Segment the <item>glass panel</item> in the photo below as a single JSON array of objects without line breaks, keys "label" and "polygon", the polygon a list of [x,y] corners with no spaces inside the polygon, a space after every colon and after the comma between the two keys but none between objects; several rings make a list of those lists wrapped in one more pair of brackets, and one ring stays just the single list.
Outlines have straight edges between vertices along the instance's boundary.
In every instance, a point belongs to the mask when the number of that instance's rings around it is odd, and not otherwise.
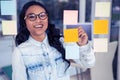
[{"label": "glass panel", "polygon": [[86,14],[85,18],[85,22],[91,22],[91,12],[92,8],[91,10],[92,6],[92,1],[90,0],[86,0],[86,12],[85,16]]},{"label": "glass panel", "polygon": [[[110,29],[111,31],[110,31],[110,40],[112,42],[112,41],[118,41],[118,40],[120,41],[119,39],[120,39],[119,37],[120,37],[120,0],[112,0],[112,12],[111,12],[111,29]],[[118,52],[119,50],[118,49],[120,49],[120,48],[117,48],[117,51],[115,52],[115,55],[113,61],[112,67],[113,67],[113,77],[114,77],[114,80],[117,80],[118,79],[119,80],[119,78],[118,78],[119,76],[118,77],[117,76],[120,73],[118,70],[119,70],[118,68],[120,67],[117,67],[119,64],[117,64],[119,59],[118,59],[119,52]],[[119,47],[120,47],[120,44]],[[119,73],[117,74],[117,73]],[[117,69],[118,69],[118,70]]]}]

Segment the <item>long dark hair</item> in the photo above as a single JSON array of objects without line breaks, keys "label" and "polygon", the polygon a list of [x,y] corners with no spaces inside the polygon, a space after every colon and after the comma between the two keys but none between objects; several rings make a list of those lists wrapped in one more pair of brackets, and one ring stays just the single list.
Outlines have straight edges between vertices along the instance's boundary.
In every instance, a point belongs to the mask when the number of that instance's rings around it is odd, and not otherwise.
[{"label": "long dark hair", "polygon": [[[45,10],[49,17],[49,15],[47,9],[44,7],[45,6],[40,3],[35,1],[31,1],[27,3],[23,6],[23,7],[19,17],[19,24],[18,33],[15,40],[16,46],[17,46],[26,41],[27,40],[28,40],[30,33],[26,27],[26,24],[24,19],[25,15],[26,12],[29,7],[33,5],[37,5],[41,7]],[[54,47],[55,48],[61,53],[64,60],[65,61],[69,64],[68,68],[70,66],[70,62],[69,61],[65,59],[65,49],[64,49],[62,44],[61,44],[60,40],[59,40],[61,36],[60,37],[60,32],[58,28],[57,30],[53,24],[50,24],[50,21],[48,17],[48,27],[46,31],[47,35],[48,35],[48,39],[50,46]]]}]

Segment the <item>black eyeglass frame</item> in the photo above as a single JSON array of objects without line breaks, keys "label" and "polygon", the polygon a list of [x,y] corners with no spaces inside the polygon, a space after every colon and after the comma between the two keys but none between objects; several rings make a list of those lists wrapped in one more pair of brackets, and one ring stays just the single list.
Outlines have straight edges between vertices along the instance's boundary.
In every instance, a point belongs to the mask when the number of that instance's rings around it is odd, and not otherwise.
[{"label": "black eyeglass frame", "polygon": [[[24,17],[24,20],[29,19],[30,21],[34,21],[38,18],[37,17],[42,20],[45,20],[48,16],[46,12],[42,12],[38,14],[32,13],[30,13]],[[41,18],[41,14],[44,14],[42,13],[46,14],[46,17],[45,18]],[[30,15],[34,15],[36,17],[32,20],[31,18],[30,20]]]}]

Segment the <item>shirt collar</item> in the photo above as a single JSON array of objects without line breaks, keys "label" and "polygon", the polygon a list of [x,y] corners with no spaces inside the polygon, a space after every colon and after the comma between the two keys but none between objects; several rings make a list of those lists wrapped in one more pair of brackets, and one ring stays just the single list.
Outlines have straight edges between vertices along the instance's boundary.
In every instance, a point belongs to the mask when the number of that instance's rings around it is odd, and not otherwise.
[{"label": "shirt collar", "polygon": [[38,45],[36,46],[41,46],[43,43],[47,46],[49,46],[48,37],[46,33],[45,39],[41,42],[40,42],[36,40],[30,36],[29,37],[28,41],[29,41],[33,44]]}]

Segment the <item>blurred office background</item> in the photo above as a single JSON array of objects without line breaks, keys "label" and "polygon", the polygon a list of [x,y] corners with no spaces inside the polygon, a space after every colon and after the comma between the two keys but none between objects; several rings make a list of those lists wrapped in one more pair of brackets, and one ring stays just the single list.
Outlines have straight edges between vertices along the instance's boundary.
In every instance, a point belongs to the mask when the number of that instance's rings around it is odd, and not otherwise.
[{"label": "blurred office background", "polygon": [[[119,77],[120,76],[119,64],[118,64],[120,60],[119,59],[118,57],[120,53],[120,34],[120,0],[34,0],[37,1],[41,2],[45,5],[49,12],[50,16],[50,18],[53,24],[55,24],[56,27],[60,29],[60,30],[62,34],[63,28],[63,10],[79,10],[79,22],[84,23],[92,23],[93,17],[94,19],[94,13],[93,15],[94,10],[92,9],[93,7],[93,3],[95,3],[95,1],[110,1],[112,3],[111,10],[111,15],[109,19],[109,36],[109,43],[116,41],[117,41],[117,44],[114,53],[114,58],[111,65],[113,73],[113,80],[120,80]],[[10,15],[4,16],[0,14],[0,80],[11,80],[11,56],[15,46],[14,40],[15,38],[15,36],[11,35],[3,35],[2,32],[2,20],[12,20],[14,17]],[[84,72],[79,75],[81,76],[75,76],[77,77],[73,80],[91,80],[93,79],[91,75],[91,69],[90,71],[89,69]],[[18,18],[19,13],[21,9],[26,2],[30,1],[32,0],[15,0],[15,1],[17,5],[17,14],[16,18]],[[1,14],[1,10],[0,11]],[[87,79],[86,77],[87,75]],[[1,9],[1,6],[0,8]]]}]

